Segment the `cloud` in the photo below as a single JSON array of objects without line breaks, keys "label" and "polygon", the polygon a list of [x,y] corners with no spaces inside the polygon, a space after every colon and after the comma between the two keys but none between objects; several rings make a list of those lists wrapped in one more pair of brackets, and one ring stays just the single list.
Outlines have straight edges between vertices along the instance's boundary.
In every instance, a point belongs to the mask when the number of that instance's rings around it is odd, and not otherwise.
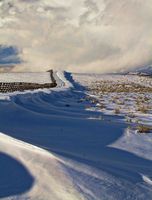
[{"label": "cloud", "polygon": [[15,68],[15,66],[20,64],[21,63],[21,59],[19,57],[19,53],[16,47],[8,46],[4,46],[0,45],[0,72],[4,72],[11,71]]},{"label": "cloud", "polygon": [[62,0],[59,1],[55,0],[50,1],[48,0],[6,0],[0,2],[0,44],[8,46],[14,46],[18,48],[19,57],[20,57],[23,63],[17,63],[13,69],[13,71],[44,71],[50,68],[67,70],[81,72],[101,72],[116,71],[122,69],[131,68],[139,66],[148,65],[152,63],[152,28],[151,24],[152,18],[152,0],[146,0],[146,3],[141,0],[118,0],[114,2],[113,0],[68,0],[70,1]]},{"label": "cloud", "polygon": [[14,64],[20,64],[21,61],[19,57],[18,58],[18,53],[19,53],[17,49],[15,47],[9,46],[10,47],[6,46],[1,46],[0,44],[0,64],[1,68],[3,66],[8,66],[9,64],[13,65]]}]

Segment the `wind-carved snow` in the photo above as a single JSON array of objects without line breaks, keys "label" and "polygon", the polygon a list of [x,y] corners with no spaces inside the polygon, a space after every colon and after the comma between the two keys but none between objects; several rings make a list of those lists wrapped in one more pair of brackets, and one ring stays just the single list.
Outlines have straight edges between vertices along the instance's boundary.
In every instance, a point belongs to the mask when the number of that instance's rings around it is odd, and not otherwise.
[{"label": "wind-carved snow", "polygon": [[[60,196],[62,193],[62,197],[61,199],[71,199],[76,200],[77,198],[82,199],[81,194],[78,194],[76,190],[74,190],[74,188],[72,184],[72,180],[70,183],[70,179],[66,174],[66,173],[59,162],[57,157],[40,148],[34,146],[5,135],[4,134],[0,134],[0,152],[4,152],[12,156],[17,160],[19,160],[23,164],[29,169],[31,174],[35,177],[35,182],[28,194],[24,194],[19,197],[20,199],[28,199],[26,198],[33,199],[60,199]],[[1,184],[0,189],[0,194],[4,192],[1,191],[2,186]],[[10,199],[16,199],[19,198],[15,196]],[[65,184],[68,189],[67,190],[66,192],[65,188]],[[15,191],[15,185],[13,186]]]},{"label": "wind-carved snow", "polygon": [[124,115],[112,115],[98,109],[95,103],[89,101],[88,99],[94,96],[83,88],[85,86],[84,82],[90,82],[90,76],[93,81],[94,76],[83,75],[79,76],[61,72],[56,72],[55,76],[59,86],[50,90],[45,90],[37,92],[33,92],[17,93],[13,95],[9,95],[9,100],[4,98],[0,100],[0,139],[0,151],[10,156],[25,166],[29,173],[34,179],[33,184],[28,190],[17,193],[13,196],[5,194],[5,197],[0,183],[0,195],[7,199],[18,199],[73,200],[116,200],[120,199],[127,200],[151,200],[152,196],[151,180],[152,174],[152,159],[151,155],[152,149],[152,137],[150,132],[148,135],[135,134],[135,131],[128,129],[128,124],[124,119]]}]

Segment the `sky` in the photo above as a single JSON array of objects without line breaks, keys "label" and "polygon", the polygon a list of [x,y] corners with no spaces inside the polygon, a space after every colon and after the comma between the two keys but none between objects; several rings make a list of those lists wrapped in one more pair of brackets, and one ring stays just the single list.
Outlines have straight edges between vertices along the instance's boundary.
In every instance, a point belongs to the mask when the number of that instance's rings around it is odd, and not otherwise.
[{"label": "sky", "polygon": [[136,67],[152,65],[152,0],[77,0],[0,0],[0,72],[7,71],[45,71],[49,69],[66,70],[76,72],[94,72],[98,73],[122,71]]}]

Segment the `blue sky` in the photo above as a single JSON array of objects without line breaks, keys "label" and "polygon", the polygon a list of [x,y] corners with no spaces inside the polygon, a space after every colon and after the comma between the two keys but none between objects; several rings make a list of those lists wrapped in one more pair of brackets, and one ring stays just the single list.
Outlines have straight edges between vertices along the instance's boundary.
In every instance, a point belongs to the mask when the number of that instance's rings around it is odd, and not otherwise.
[{"label": "blue sky", "polygon": [[15,66],[9,70],[18,71],[45,71],[50,68],[81,72],[111,72],[141,66],[152,64],[152,28],[151,24],[152,18],[152,0],[126,0],[128,1],[120,0],[115,1],[111,0],[59,0],[2,0],[0,3],[0,42],[1,48],[12,49],[11,54],[3,58],[3,53],[1,49],[0,61],[1,65],[12,64]]}]

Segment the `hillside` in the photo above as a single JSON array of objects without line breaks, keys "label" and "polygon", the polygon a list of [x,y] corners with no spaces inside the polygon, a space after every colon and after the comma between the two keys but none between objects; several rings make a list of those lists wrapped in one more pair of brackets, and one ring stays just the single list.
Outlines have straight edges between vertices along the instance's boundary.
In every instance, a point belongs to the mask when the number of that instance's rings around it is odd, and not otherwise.
[{"label": "hillside", "polygon": [[152,76],[152,67],[150,64],[149,66],[145,66],[138,68],[128,71],[126,71],[130,74],[143,75],[148,75]]}]

